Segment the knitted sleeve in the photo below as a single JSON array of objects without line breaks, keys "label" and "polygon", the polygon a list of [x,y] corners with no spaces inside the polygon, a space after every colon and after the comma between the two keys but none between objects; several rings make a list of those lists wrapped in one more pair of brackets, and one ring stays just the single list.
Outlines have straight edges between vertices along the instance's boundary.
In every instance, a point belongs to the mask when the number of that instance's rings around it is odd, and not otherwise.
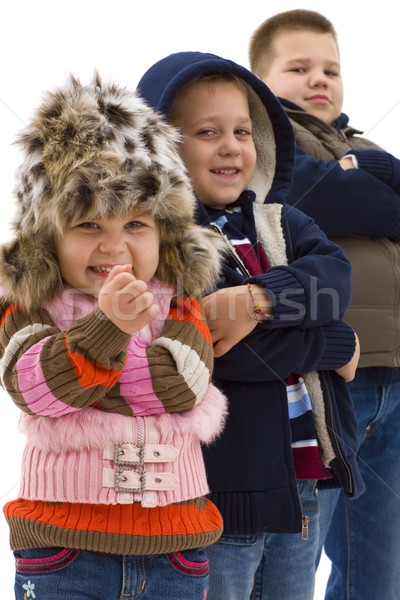
[{"label": "knitted sleeve", "polygon": [[160,336],[151,344],[133,338],[127,349],[127,360],[118,382],[97,407],[102,409],[142,416],[167,412],[182,412],[195,406],[202,400],[209,386],[213,369],[213,350],[211,336],[205,319],[201,298],[187,297],[172,298],[171,307]]},{"label": "knitted sleeve", "polygon": [[56,417],[90,406],[123,414],[154,414],[167,411],[183,411],[193,406],[202,399],[210,382],[212,367],[212,345],[199,300],[187,297],[174,302],[167,319],[161,337],[151,345],[137,336],[131,337],[121,331],[97,309],[81,319],[73,322],[64,332],[55,327],[46,311],[39,310],[28,315],[20,310],[17,305],[0,304],[0,341],[2,385],[20,409],[27,413]]}]

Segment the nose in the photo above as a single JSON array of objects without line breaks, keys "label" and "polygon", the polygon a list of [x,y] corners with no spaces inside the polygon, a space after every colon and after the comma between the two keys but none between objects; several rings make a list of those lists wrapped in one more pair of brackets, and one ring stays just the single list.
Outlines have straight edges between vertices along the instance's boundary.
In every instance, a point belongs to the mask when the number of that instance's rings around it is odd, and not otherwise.
[{"label": "nose", "polygon": [[231,134],[227,134],[222,137],[220,146],[219,153],[224,156],[237,156],[241,151],[239,142],[233,133]]},{"label": "nose", "polygon": [[328,79],[326,75],[323,70],[317,69],[319,70],[312,71],[310,74],[309,83],[311,88],[318,87],[327,87],[328,81]]},{"label": "nose", "polygon": [[111,256],[117,256],[125,251],[126,247],[125,241],[123,235],[115,233],[108,232],[103,234],[99,242],[99,251],[104,254],[107,254]]}]

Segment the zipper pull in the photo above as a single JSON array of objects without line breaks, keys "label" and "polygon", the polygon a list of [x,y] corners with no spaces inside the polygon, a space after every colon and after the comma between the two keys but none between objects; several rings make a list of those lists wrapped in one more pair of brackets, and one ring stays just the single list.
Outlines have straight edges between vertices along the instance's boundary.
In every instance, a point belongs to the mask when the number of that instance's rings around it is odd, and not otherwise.
[{"label": "zipper pull", "polygon": [[302,531],[301,536],[302,534],[302,540],[308,540],[308,533],[309,517],[304,515],[302,518]]}]

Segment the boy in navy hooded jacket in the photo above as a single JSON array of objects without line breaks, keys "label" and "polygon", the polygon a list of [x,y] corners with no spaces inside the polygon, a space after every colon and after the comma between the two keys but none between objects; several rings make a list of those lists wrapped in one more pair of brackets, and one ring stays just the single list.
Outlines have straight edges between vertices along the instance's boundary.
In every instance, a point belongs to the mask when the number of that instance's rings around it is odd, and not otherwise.
[{"label": "boy in navy hooded jacket", "polygon": [[177,126],[182,134],[181,152],[198,199],[198,222],[219,232],[227,242],[227,258],[219,289],[204,300],[215,349],[215,384],[225,392],[229,401],[229,418],[222,438],[204,451],[212,500],[217,504],[224,518],[224,534],[220,542],[209,547],[211,583],[208,599],[250,599],[255,571],[264,560],[268,563],[263,582],[254,591],[255,597],[282,600],[305,600],[313,598],[315,561],[318,544],[318,511],[317,486],[340,486],[349,497],[355,498],[364,490],[356,462],[356,423],[345,379],[352,379],[358,358],[357,339],[352,329],[341,319],[351,295],[351,268],[340,247],[329,241],[311,219],[294,208],[285,208],[285,199],[290,191],[294,158],[293,130],[278,100],[260,80],[243,67],[214,55],[195,52],[183,52],[169,55],[148,69],[137,86],[144,99]]}]

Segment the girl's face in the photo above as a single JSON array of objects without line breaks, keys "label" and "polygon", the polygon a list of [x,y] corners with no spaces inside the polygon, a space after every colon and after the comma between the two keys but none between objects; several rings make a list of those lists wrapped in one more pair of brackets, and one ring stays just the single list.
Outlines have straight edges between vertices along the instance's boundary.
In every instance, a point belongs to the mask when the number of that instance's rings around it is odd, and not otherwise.
[{"label": "girl's face", "polygon": [[248,186],[254,173],[256,162],[256,151],[252,136],[252,122],[250,117],[248,100],[245,92],[232,82],[220,81],[212,83],[200,82],[174,101],[173,110],[173,122],[180,130],[183,136],[180,152],[187,169],[197,195],[204,205],[220,209],[234,202]]},{"label": "girl's face", "polygon": [[56,241],[55,245],[61,274],[65,282],[74,288],[91,295],[96,296],[112,268],[116,265],[131,265],[134,278],[148,282],[155,274],[159,261],[159,244],[160,240],[159,229],[153,217],[148,213],[133,212],[124,218],[114,217],[93,219],[72,224]]}]

